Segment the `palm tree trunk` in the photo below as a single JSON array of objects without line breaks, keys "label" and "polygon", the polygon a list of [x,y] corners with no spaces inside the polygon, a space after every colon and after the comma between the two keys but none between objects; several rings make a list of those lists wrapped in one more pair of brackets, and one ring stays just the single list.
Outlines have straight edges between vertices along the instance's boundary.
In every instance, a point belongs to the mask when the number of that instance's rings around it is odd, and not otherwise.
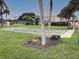
[{"label": "palm tree trunk", "polygon": [[[3,26],[3,19],[2,14],[1,15],[1,29]],[[1,13],[2,13],[2,8],[4,7],[1,7]]]},{"label": "palm tree trunk", "polygon": [[68,28],[70,28],[70,19],[68,19]]},{"label": "palm tree trunk", "polygon": [[45,35],[44,22],[44,11],[43,7],[44,9],[43,4],[43,0],[39,0],[39,5],[40,11],[40,15],[41,27],[41,31],[42,43],[43,46],[46,45],[46,39]]},{"label": "palm tree trunk", "polygon": [[5,0],[0,0],[1,4],[0,2],[0,11],[1,23],[1,27],[3,27],[3,19],[2,15],[4,14],[8,15],[6,14],[10,14],[9,13],[8,7],[4,1]]},{"label": "palm tree trunk", "polygon": [[75,18],[73,18],[73,22],[74,26],[73,24],[73,29],[76,30],[76,23]]},{"label": "palm tree trunk", "polygon": [[50,31],[51,23],[52,15],[52,11],[53,7],[52,9],[53,3],[53,2],[54,1],[50,0],[50,11],[48,23],[48,28]]},{"label": "palm tree trunk", "polygon": [[62,22],[63,18],[61,16],[60,18],[60,22]]},{"label": "palm tree trunk", "polygon": [[1,14],[1,29],[3,26],[3,18]]}]

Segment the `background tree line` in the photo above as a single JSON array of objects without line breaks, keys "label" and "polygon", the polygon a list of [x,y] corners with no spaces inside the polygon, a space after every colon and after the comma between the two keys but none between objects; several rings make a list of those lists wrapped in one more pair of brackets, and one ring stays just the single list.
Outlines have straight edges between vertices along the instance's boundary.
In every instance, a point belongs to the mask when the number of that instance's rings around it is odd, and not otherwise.
[{"label": "background tree line", "polygon": [[39,20],[39,16],[38,16],[34,13],[23,13],[23,14],[19,16],[18,20],[23,21],[24,21],[26,25],[31,25],[35,24],[38,25]]}]

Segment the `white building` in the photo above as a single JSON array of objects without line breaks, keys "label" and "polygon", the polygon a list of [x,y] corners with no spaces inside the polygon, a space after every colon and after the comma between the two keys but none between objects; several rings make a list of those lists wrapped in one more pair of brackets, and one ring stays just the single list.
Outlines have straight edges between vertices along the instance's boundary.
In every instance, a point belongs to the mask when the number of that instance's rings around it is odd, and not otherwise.
[{"label": "white building", "polygon": [[[51,22],[61,22],[59,21],[64,22],[67,20],[64,18],[61,19],[60,17],[54,17],[56,16],[52,17]],[[47,16],[44,17],[45,20],[49,20],[49,17]]]}]

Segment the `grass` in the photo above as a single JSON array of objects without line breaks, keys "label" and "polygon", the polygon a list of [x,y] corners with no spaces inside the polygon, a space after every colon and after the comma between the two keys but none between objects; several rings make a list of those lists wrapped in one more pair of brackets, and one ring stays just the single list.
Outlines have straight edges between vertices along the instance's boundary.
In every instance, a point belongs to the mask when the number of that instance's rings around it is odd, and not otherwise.
[{"label": "grass", "polygon": [[5,31],[1,31],[0,29],[0,59],[3,59],[1,58],[6,59],[47,59],[45,58],[50,59],[79,59],[79,46],[75,44],[77,43],[75,43],[76,41],[79,37],[78,38],[79,34],[78,32],[73,34],[72,38],[69,39],[67,38],[62,39],[64,43],[54,46],[51,47],[45,50],[41,50],[32,48],[26,48],[22,46],[23,42],[25,42],[26,41],[34,38],[38,36],[36,35],[28,34],[24,33],[20,33]]},{"label": "grass", "polygon": [[[40,25],[35,26],[37,25],[27,25],[19,24],[15,24],[13,25],[8,26],[4,25],[3,28],[4,28],[17,27],[22,27],[35,28],[40,28]],[[60,29],[64,30],[68,29],[67,26],[51,26],[51,29],[62,30]],[[49,26],[45,26],[46,30],[48,27]]]}]

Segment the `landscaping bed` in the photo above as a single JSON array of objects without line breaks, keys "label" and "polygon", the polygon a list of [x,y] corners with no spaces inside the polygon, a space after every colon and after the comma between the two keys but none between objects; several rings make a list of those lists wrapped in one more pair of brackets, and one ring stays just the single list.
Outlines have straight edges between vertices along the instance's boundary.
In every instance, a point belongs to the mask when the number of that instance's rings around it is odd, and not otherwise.
[{"label": "landscaping bed", "polygon": [[60,37],[59,35],[54,35],[49,38],[46,38],[46,45],[42,45],[42,41],[40,37],[35,39],[30,40],[24,43],[23,45],[24,47],[33,48],[44,49],[48,48],[52,46],[54,46],[63,42]]}]

